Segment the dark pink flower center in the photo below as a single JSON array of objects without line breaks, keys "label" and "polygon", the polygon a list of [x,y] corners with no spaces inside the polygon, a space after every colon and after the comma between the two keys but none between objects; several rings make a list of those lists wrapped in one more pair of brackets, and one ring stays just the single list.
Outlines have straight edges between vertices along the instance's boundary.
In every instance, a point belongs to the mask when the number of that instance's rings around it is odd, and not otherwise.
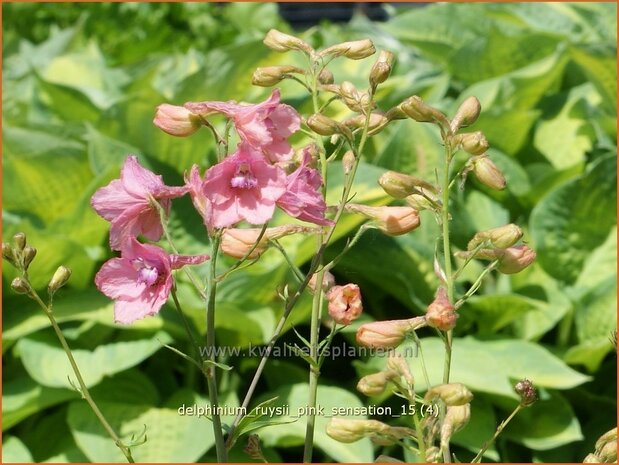
[{"label": "dark pink flower center", "polygon": [[157,283],[159,279],[159,270],[155,267],[149,266],[141,259],[135,259],[132,263],[137,272],[137,283],[143,283],[150,287]]},{"label": "dark pink flower center", "polygon": [[230,183],[231,187],[235,188],[248,189],[255,188],[257,185],[259,183],[251,171],[250,163],[244,162],[239,163],[234,176],[231,179]]}]

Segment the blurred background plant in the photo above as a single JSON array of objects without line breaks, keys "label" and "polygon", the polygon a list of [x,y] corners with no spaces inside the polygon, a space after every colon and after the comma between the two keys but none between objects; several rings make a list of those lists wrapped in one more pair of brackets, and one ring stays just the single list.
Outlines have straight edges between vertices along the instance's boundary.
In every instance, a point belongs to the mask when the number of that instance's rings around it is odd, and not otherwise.
[{"label": "blurred background plant", "polygon": [[[452,452],[463,462],[471,459],[518,400],[509,385],[525,375],[540,388],[540,402],[515,418],[483,460],[563,462],[582,461],[601,435],[616,425],[616,266],[616,5],[611,3],[519,3],[511,4],[446,4],[383,9],[389,20],[377,23],[358,13],[342,25],[324,21],[298,34],[317,46],[368,37],[398,57],[393,73],[376,96],[385,109],[414,94],[450,114],[470,94],[478,97],[484,110],[474,129],[484,131],[491,145],[490,155],[507,177],[507,190],[498,193],[478,184],[456,198],[459,213],[452,237],[456,247],[463,248],[474,232],[513,222],[523,226],[539,259],[518,276],[493,275],[485,281],[480,294],[463,305],[455,334],[452,380],[465,383],[474,393],[469,427],[454,435]],[[282,63],[284,58],[263,46],[262,39],[269,28],[288,29],[275,4],[152,3],[46,4],[3,4],[3,241],[24,230],[39,253],[31,268],[32,285],[42,290],[59,264],[74,270],[70,283],[57,294],[54,312],[83,369],[85,381],[113,426],[124,436],[139,435],[147,423],[147,442],[134,450],[136,461],[214,461],[212,429],[204,418],[177,415],[179,404],[204,404],[202,381],[193,368],[162,348],[162,343],[189,344],[175,313],[171,310],[127,328],[113,324],[111,303],[93,288],[93,274],[108,257],[107,224],[90,209],[89,198],[97,188],[115,177],[127,153],[134,153],[172,185],[182,183],[182,170],[193,163],[205,166],[215,160],[215,147],[208,133],[174,141],[151,124],[157,104],[164,102],[179,104],[189,100],[263,100],[270,90],[250,86],[254,68]],[[123,459],[67,379],[64,355],[36,304],[7,291],[15,273],[3,266],[3,461],[117,461]],[[423,313],[437,285],[432,262],[436,224],[422,213],[422,226],[414,235],[391,237],[368,231],[335,268],[337,280],[360,284],[366,314],[333,344],[353,343],[356,326],[372,319],[405,318]],[[218,295],[217,333],[220,344],[243,348],[266,342],[282,309],[276,291],[293,278],[278,253],[269,250],[251,271],[230,276]],[[390,201],[375,180],[388,168],[430,178],[441,149],[433,128],[407,121],[392,125],[369,141],[358,176],[356,200],[381,205]],[[355,379],[376,370],[375,361],[342,357],[325,364],[317,399],[325,408],[385,403],[399,409],[397,399],[363,398],[355,392]],[[277,396],[293,410],[306,401],[307,385],[303,359],[271,359],[259,388],[263,400]],[[353,444],[338,444],[323,432],[327,418],[317,419],[315,460],[365,462],[392,451],[363,440]],[[304,421],[260,430],[263,454],[269,461],[297,460],[303,443]],[[184,253],[202,253],[207,246],[201,222],[186,199],[177,202],[171,232]],[[259,358],[239,356],[221,360],[237,368],[222,380],[223,402],[236,406]],[[443,344],[436,338],[424,337],[424,355],[432,378],[440,378]],[[333,63],[336,78],[359,84],[370,61]],[[178,287],[195,328],[204,332],[199,301],[182,282]],[[307,266],[313,249],[308,240],[292,239],[287,245],[297,266]],[[308,111],[311,103],[294,83],[281,83],[283,99]],[[336,231],[341,240],[328,250],[327,257],[335,257],[360,219],[350,218]],[[309,299],[293,313],[290,324],[302,328],[309,320]],[[460,276],[457,284],[465,290],[480,269],[473,266]],[[238,443],[229,456],[232,461],[249,461]],[[376,418],[407,427],[406,419]],[[341,191],[333,181],[332,202]],[[335,169],[329,179],[343,178]]]}]

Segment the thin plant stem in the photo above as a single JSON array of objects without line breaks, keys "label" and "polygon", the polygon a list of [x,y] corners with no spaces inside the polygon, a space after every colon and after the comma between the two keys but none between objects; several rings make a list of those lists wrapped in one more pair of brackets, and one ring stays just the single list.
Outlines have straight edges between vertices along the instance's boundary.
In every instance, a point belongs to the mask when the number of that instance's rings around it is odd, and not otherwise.
[{"label": "thin plant stem", "polygon": [[208,361],[211,362],[206,369],[206,374],[209,398],[213,413],[212,418],[216,449],[216,453],[218,462],[227,462],[227,451],[224,440],[219,409],[215,361],[215,305],[217,285],[216,274],[216,269],[217,259],[221,238],[220,234],[216,233],[212,238],[212,252],[208,275],[208,284],[206,294],[206,317],[207,323],[206,346]]},{"label": "thin plant stem", "polygon": [[[427,462],[426,448],[422,430],[421,423],[418,417],[416,409],[413,418],[414,424],[416,432],[418,448],[419,452],[419,458],[422,464]],[[414,398],[412,399],[413,406],[415,404]]]},{"label": "thin plant stem", "polygon": [[185,330],[190,340],[197,357],[201,360],[203,358],[196,338],[195,337],[187,319],[183,311],[180,303],[178,299],[176,287],[177,286],[173,285],[171,291],[172,298],[178,313],[181,318]]},{"label": "thin plant stem", "polygon": [[492,438],[484,444],[471,463],[479,463],[483,455],[486,451],[494,442],[502,432],[508,424],[523,407],[520,403],[509,416],[504,420],[500,423]]},{"label": "thin plant stem", "polygon": [[103,427],[123,454],[129,463],[135,463],[130,448],[124,444],[106,419],[93,399],[84,381],[79,368],[64,336],[53,315],[51,304],[46,305],[35,291],[31,290],[29,294],[38,304],[44,311],[50,322],[53,328],[55,333],[61,344],[79,384],[81,396],[89,405]]},{"label": "thin plant stem", "polygon": [[270,241],[273,245],[282,255],[286,261],[296,278],[300,283],[305,279],[305,275],[302,272],[294,263],[284,248],[279,242],[279,241],[275,239]]},{"label": "thin plant stem", "polygon": [[[449,174],[452,155],[452,150],[450,144],[445,143],[445,157],[444,170],[442,182],[442,229],[445,276],[446,278],[447,296],[450,303],[454,303],[454,286],[452,270],[449,221],[449,191],[450,181]],[[449,383],[451,362],[453,330],[448,330],[446,335],[445,344],[445,355],[443,377],[443,383]]]},{"label": "thin plant stem", "polygon": [[495,268],[499,261],[495,260],[482,271],[476,280],[471,287],[454,305],[456,309],[462,306],[466,300],[472,296],[478,290],[481,285],[484,278],[489,273]]}]

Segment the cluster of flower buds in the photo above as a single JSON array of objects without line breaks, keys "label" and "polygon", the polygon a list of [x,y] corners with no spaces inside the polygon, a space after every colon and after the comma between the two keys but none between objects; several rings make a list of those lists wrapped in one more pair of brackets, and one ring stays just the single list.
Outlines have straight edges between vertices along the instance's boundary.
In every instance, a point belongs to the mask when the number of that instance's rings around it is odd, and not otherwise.
[{"label": "cluster of flower buds", "polygon": [[413,429],[402,427],[393,427],[377,420],[353,419],[334,417],[329,422],[326,428],[326,432],[329,437],[343,443],[352,443],[368,437],[377,445],[391,445],[402,439],[413,437],[415,433]]},{"label": "cluster of flower buds", "polygon": [[402,394],[412,399],[414,395],[414,379],[407,362],[402,355],[394,351],[390,351],[385,369],[381,371],[367,375],[361,378],[357,385],[357,390],[363,394],[369,396],[375,396],[383,394],[390,384],[398,390],[403,390]]},{"label": "cluster of flower buds", "polygon": [[2,257],[20,271],[26,271],[35,257],[38,250],[28,245],[27,246],[26,236],[24,233],[20,232],[14,235],[12,243],[2,243]]},{"label": "cluster of flower buds", "polygon": [[531,381],[525,378],[517,382],[514,388],[516,392],[520,397],[520,405],[524,407],[528,407],[538,400],[538,396],[536,390]]},{"label": "cluster of flower buds", "polygon": [[617,426],[601,436],[596,442],[594,452],[587,455],[583,461],[583,463],[617,463]]},{"label": "cluster of flower buds", "polygon": [[521,238],[523,234],[522,230],[515,224],[509,224],[504,226],[480,232],[475,235],[468,244],[467,251],[458,252],[455,254],[461,258],[468,259],[474,258],[482,260],[497,261],[497,270],[505,274],[512,274],[520,272],[531,264],[536,259],[536,252],[526,245],[515,245]]}]

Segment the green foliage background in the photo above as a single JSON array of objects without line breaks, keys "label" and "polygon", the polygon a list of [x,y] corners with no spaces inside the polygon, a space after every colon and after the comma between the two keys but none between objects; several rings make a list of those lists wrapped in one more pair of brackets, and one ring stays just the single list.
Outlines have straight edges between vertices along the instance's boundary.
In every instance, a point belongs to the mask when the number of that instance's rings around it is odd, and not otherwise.
[{"label": "green foliage background", "polygon": [[[398,55],[394,74],[378,93],[380,108],[387,109],[414,93],[450,114],[469,94],[479,97],[484,111],[473,129],[485,132],[491,144],[490,156],[506,172],[507,190],[493,193],[477,183],[454,198],[454,242],[461,248],[476,231],[516,221],[539,256],[535,265],[515,276],[493,275],[462,309],[456,332],[452,380],[466,383],[475,392],[470,425],[454,438],[456,456],[468,461],[517,402],[511,386],[517,378],[528,377],[540,388],[541,401],[518,417],[486,456],[486,460],[563,462],[582,461],[599,435],[616,425],[616,355],[609,336],[616,325],[616,5],[611,3],[515,3],[511,4],[445,4],[402,10],[386,23],[374,24],[359,16],[346,26],[324,24],[303,34],[316,46],[365,37]],[[206,167],[214,158],[214,145],[207,131],[182,140],[167,136],[151,124],[156,105],[165,102],[180,104],[189,100],[262,100],[270,91],[250,86],[251,73],[258,66],[293,62],[298,59],[270,52],[260,41],[271,26],[286,30],[274,4],[62,4],[3,4],[3,241],[22,230],[39,252],[31,270],[35,286],[43,290],[56,267],[62,263],[74,269],[70,285],[59,293],[54,310],[102,409],[124,436],[140,433],[146,424],[148,441],[133,452],[138,461],[184,462],[215,461],[211,425],[205,418],[177,416],[179,404],[205,403],[203,382],[191,366],[161,346],[164,342],[189,352],[189,344],[175,313],[166,306],[158,316],[128,327],[112,324],[112,303],[93,289],[93,274],[111,254],[107,246],[107,225],[88,206],[93,191],[116,177],[126,154],[133,153],[173,185],[182,183],[182,173],[194,162]],[[121,461],[121,456],[70,384],[68,366],[43,314],[30,302],[8,290],[15,271],[3,265],[3,461]],[[398,239],[368,232],[336,268],[338,282],[358,282],[364,295],[364,321],[408,317],[422,313],[438,284],[431,265],[437,228],[430,216],[423,216],[421,229]],[[267,341],[283,308],[275,292],[293,279],[277,252],[270,251],[252,269],[234,274],[221,287],[216,325],[219,343],[244,348]],[[375,180],[385,168],[414,173],[431,179],[441,149],[435,128],[404,120],[372,139],[359,175],[356,200],[382,205],[388,202]],[[383,362],[343,357],[326,363],[318,399],[326,408],[384,403],[400,409],[396,399],[363,399],[354,388],[357,379]],[[302,405],[307,395],[307,371],[302,359],[272,359],[255,402],[279,395],[281,404]],[[367,440],[344,446],[324,435],[325,418],[319,418],[316,437],[317,459],[364,462],[386,452],[406,461],[415,458],[390,449],[376,450]],[[260,432],[270,461],[299,460],[304,420],[292,424],[268,427]],[[173,234],[185,253],[202,252],[207,244],[202,224],[186,199],[174,203]],[[242,356],[223,360],[236,368],[221,379],[226,404],[238,405],[258,360]],[[338,61],[333,70],[337,81],[348,80],[363,87],[372,59],[359,62]],[[432,379],[438,379],[442,364],[442,346],[432,333],[422,333],[424,354]],[[196,330],[204,332],[203,315],[198,298],[181,282],[181,294]],[[312,253],[312,240],[300,238],[285,242],[298,266],[306,265]],[[308,100],[294,82],[281,85],[284,100],[308,112]],[[290,321],[302,333],[307,332],[308,302],[302,302]],[[342,239],[328,251],[333,257],[359,221],[350,217],[336,233]],[[337,165],[330,174],[331,196],[340,195],[341,171]],[[460,292],[470,284],[481,268],[478,264],[459,278]],[[240,444],[232,451],[231,460],[248,461]],[[354,325],[338,343],[354,344]],[[292,330],[283,339],[296,342]],[[408,420],[382,419],[396,425]]]}]

